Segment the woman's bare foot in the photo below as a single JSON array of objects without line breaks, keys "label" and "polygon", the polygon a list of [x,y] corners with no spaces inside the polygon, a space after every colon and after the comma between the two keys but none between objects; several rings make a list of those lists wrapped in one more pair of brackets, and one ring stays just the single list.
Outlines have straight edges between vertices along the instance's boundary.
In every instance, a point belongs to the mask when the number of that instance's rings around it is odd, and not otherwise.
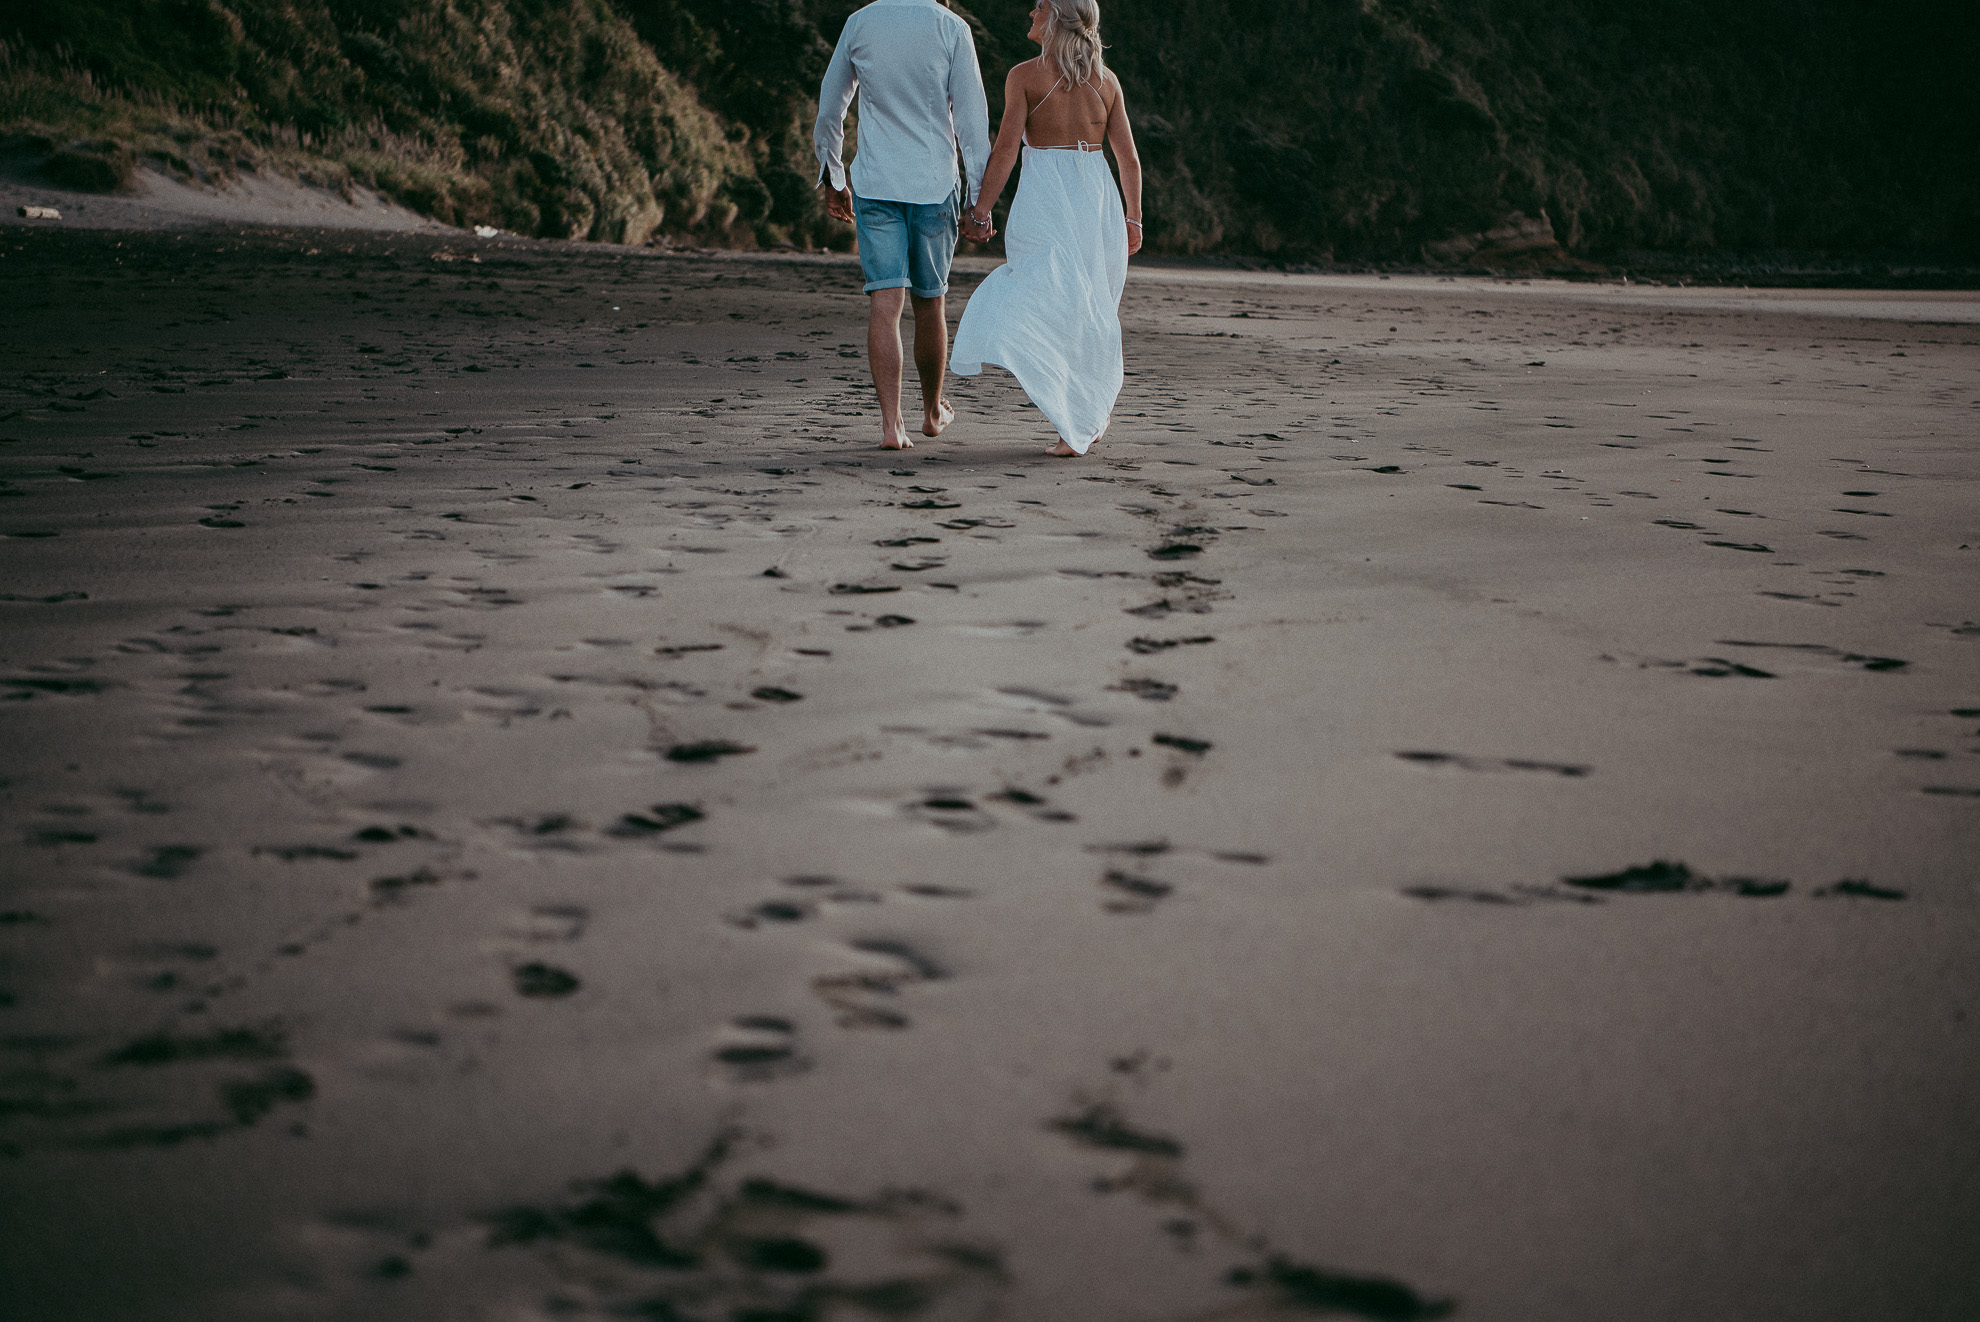
[{"label": "woman's bare foot", "polygon": [[883,425],[883,437],[881,449],[886,450],[903,450],[913,448],[915,444],[906,434],[904,429],[897,424],[892,429]]},{"label": "woman's bare foot", "polygon": [[945,400],[939,402],[934,413],[925,413],[922,433],[929,437],[939,436],[954,420],[956,415],[952,406]]},{"label": "woman's bare foot", "polygon": [[1082,453],[1070,447],[1065,441],[1061,440],[1043,453],[1050,456],[1063,457],[1077,457]]}]

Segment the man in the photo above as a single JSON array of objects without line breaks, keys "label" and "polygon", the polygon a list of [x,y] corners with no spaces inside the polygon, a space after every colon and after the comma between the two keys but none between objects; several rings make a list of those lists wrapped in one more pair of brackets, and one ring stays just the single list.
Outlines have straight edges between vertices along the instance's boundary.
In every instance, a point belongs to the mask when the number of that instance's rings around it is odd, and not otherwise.
[{"label": "man", "polygon": [[[945,297],[962,212],[975,203],[990,151],[987,103],[970,29],[942,0],[875,0],[848,17],[823,82],[814,139],[830,214],[857,227],[865,290],[871,297],[867,346],[882,416],[883,449],[912,448],[901,414],[902,352],[899,331],[904,292],[912,301],[915,325],[914,355],[923,393],[922,435],[937,437],[955,417],[943,394],[948,344]],[[842,157],[845,117],[856,93],[860,99],[858,145],[849,183]],[[987,240],[994,231],[967,222],[962,229],[974,241]],[[960,144],[964,175],[959,181],[956,160]]]}]

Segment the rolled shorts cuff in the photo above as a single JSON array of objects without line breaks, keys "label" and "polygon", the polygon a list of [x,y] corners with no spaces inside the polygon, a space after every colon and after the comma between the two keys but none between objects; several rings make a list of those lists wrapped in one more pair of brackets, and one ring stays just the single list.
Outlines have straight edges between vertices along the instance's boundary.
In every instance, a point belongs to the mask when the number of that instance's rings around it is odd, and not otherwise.
[{"label": "rolled shorts cuff", "polygon": [[869,294],[892,288],[906,288],[918,298],[931,299],[945,296],[959,232],[959,195],[953,195],[946,202],[920,205],[880,199],[854,198],[854,203],[865,292]]},{"label": "rolled shorts cuff", "polygon": [[915,297],[923,299],[933,299],[945,297],[947,292],[947,285],[931,290],[915,289],[907,279],[893,279],[865,284],[863,292],[869,295],[891,289],[904,289]]}]

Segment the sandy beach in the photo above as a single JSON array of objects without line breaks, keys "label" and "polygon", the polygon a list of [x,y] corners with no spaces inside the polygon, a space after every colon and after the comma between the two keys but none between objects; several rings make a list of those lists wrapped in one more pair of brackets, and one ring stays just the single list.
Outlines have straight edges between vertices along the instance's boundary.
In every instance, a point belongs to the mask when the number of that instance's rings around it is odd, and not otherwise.
[{"label": "sandy beach", "polygon": [[[1980,962],[1980,295],[1713,289],[1135,268],[1123,307],[1129,375],[1112,431],[1086,460],[1048,459],[1044,425],[1002,374],[954,384],[959,423],[907,454],[879,452],[856,265],[842,256],[680,254],[431,233],[7,227],[0,241],[0,1282],[15,1322],[514,1322],[627,1317],[683,1322],[1198,1322],[1319,1316],[1524,1322],[1968,1322],[1980,1313]],[[991,262],[961,260],[951,315]]]}]

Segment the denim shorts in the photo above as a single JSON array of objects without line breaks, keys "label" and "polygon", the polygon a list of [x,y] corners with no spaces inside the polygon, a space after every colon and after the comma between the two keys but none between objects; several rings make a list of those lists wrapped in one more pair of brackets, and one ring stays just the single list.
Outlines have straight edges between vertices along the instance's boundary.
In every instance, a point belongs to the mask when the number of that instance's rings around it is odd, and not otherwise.
[{"label": "denim shorts", "polygon": [[961,190],[948,200],[934,205],[855,197],[854,202],[859,252],[866,293],[904,287],[918,297],[933,299],[946,293],[952,261],[957,245]]}]

